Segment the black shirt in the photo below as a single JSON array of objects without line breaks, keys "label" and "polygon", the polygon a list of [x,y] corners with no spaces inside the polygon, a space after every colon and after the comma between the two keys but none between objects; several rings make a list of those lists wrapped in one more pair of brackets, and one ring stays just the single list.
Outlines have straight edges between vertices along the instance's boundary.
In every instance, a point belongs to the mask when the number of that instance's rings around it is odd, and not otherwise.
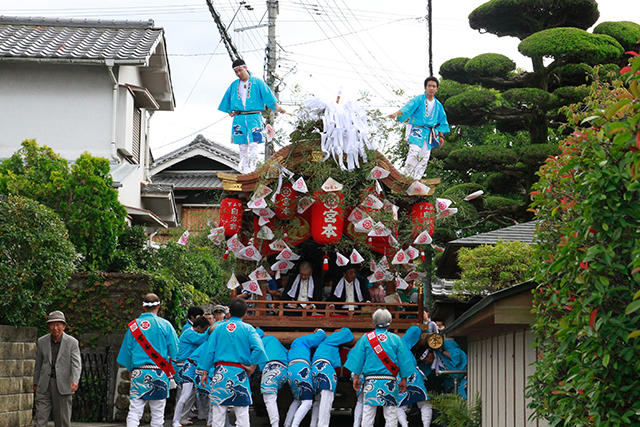
[{"label": "black shirt", "polygon": [[55,365],[60,347],[61,341],[62,341],[61,337],[56,343],[54,340],[52,336],[51,337],[51,358],[52,356],[51,363],[51,377],[55,377],[56,375],[55,369]]}]

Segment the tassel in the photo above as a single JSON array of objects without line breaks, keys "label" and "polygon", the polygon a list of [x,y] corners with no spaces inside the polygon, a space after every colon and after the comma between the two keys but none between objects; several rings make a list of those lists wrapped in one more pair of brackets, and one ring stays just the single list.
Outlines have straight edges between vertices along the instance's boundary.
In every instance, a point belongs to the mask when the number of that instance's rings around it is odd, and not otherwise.
[{"label": "tassel", "polygon": [[367,242],[370,246],[372,243],[372,237],[368,237]]},{"label": "tassel", "polygon": [[229,250],[227,249],[224,254],[223,256],[223,260],[227,260],[229,256]]},{"label": "tassel", "polygon": [[423,251],[420,252],[421,261],[424,262],[425,262],[426,257],[425,256],[425,252]]},{"label": "tassel", "polygon": [[324,271],[328,271],[329,269],[329,263],[328,256],[325,254],[323,258],[323,269]]}]

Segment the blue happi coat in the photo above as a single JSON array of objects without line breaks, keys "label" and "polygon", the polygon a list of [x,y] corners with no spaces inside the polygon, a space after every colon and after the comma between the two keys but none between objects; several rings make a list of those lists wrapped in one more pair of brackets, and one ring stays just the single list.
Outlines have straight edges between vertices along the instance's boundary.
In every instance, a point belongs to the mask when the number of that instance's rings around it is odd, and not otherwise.
[{"label": "blue happi coat", "polygon": [[254,327],[244,322],[238,317],[232,317],[226,321],[220,323],[212,332],[207,343],[207,352],[201,355],[199,362],[201,369],[208,372],[211,379],[211,404],[223,406],[249,406],[252,402],[249,381],[246,371],[242,367],[226,365],[225,363],[248,365],[260,365],[268,360],[261,340]]},{"label": "blue happi coat", "polygon": [[181,334],[182,334],[188,329],[193,326],[193,322],[191,320],[187,320],[187,321],[183,326],[181,330]]},{"label": "blue happi coat", "polygon": [[[417,145],[421,148],[426,142],[429,146],[429,149],[436,148],[439,146],[438,132],[445,134],[450,132],[449,126],[444,108],[440,102],[434,98],[435,104],[431,115],[427,115],[427,100],[426,95],[424,93],[413,98],[399,111],[403,112],[399,118],[400,122],[406,122],[412,126],[409,135],[409,143]],[[433,129],[433,138],[429,138]]]},{"label": "blue happi coat", "polygon": [[[272,110],[275,110],[277,101],[276,97],[264,81],[256,77],[250,76],[248,82],[246,105],[243,105],[239,90],[240,79],[235,80],[229,87],[223,97],[218,108],[222,112],[229,113],[236,111],[263,111],[267,107]],[[234,144],[247,144],[250,142],[264,143],[262,134],[263,130],[263,122],[261,113],[259,113],[244,115],[237,115],[233,117],[232,131]]]},{"label": "blue happi coat", "polygon": [[299,337],[292,342],[288,355],[289,364],[288,367],[288,380],[293,396],[295,400],[312,400],[314,392],[312,381],[311,366],[310,362],[311,358],[311,349],[318,346],[325,338],[326,332],[321,329],[314,333]]},{"label": "blue happi coat", "polygon": [[184,362],[188,358],[190,358],[191,354],[201,345],[207,341],[209,334],[207,331],[200,333],[195,330],[191,326],[191,328],[185,330],[181,335],[179,339],[177,362]]},{"label": "blue happi coat", "polygon": [[[441,356],[447,370],[467,370],[467,355],[459,346],[455,340],[448,338],[444,340],[441,350],[448,352],[450,357],[448,357],[443,354]],[[467,397],[466,392],[466,377],[462,374],[454,374],[445,376],[445,387],[452,389],[454,384],[453,377],[460,379],[459,385],[457,390],[452,390],[465,398]]]},{"label": "blue happi coat", "polygon": [[[134,399],[153,400],[166,399],[169,394],[169,379],[161,369],[154,369],[155,362],[149,357],[142,347],[134,338],[128,328],[117,358],[118,363],[131,371],[132,379],[130,390],[130,398]],[[178,347],[178,339],[176,331],[168,321],[150,312],[142,314],[136,319],[141,331],[154,349],[167,361],[171,361],[177,357]]]},{"label": "blue happi coat", "polygon": [[[378,357],[365,334],[357,342],[348,355],[347,360],[344,366],[356,375],[364,374],[363,390],[364,396],[363,404],[374,406],[397,406],[399,401],[397,382],[395,378]],[[376,328],[375,332],[379,342],[385,352],[389,357],[400,369],[399,374],[401,378],[408,378],[413,372],[416,364],[412,362],[412,354],[399,337],[383,328]]]},{"label": "blue happi coat", "polygon": [[414,368],[413,372],[407,379],[407,389],[405,393],[400,393],[400,406],[410,405],[409,404],[428,400],[427,389],[426,391],[425,380],[423,373],[417,366],[417,361],[411,350],[418,342],[422,333],[420,327],[414,325],[409,328],[401,338],[403,342],[409,351]]},{"label": "blue happi coat", "polygon": [[262,372],[261,377],[261,394],[275,394],[284,384],[287,380],[287,373],[288,351],[276,337],[269,335],[265,336],[263,331],[258,328],[257,331],[263,342],[267,356],[268,362],[261,364],[260,368]]},{"label": "blue happi coat", "polygon": [[313,386],[316,393],[322,390],[336,391],[337,377],[335,369],[341,367],[341,361],[338,346],[349,343],[353,340],[353,334],[349,328],[342,328],[326,337],[318,346],[313,356],[312,371]]}]

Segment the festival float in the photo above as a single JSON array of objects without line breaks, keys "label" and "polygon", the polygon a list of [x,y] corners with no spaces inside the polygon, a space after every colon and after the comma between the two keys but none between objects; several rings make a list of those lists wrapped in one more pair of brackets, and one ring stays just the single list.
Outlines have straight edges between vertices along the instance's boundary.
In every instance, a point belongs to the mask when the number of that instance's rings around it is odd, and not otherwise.
[{"label": "festival float", "polygon": [[[421,324],[425,297],[429,290],[434,222],[457,212],[447,199],[431,200],[440,178],[415,180],[404,175],[378,150],[371,138],[366,112],[355,102],[325,103],[316,99],[303,103],[295,130],[289,136],[290,143],[275,153],[253,172],[245,174],[218,173],[225,193],[220,205],[219,227],[211,230],[210,239],[225,249],[224,258],[230,273],[226,280],[232,297],[241,289],[252,293],[247,321],[287,342],[316,328],[330,329],[348,327],[357,335],[371,329],[371,311],[384,306],[393,313],[392,330],[400,332],[417,323]],[[360,309],[353,311],[330,307],[331,302],[311,301],[313,306],[300,307],[296,301],[267,300],[268,281],[297,271],[297,261],[306,260],[312,263],[314,275],[325,285],[336,283],[346,265],[355,264],[366,279],[375,286],[386,286],[386,302],[353,303]],[[401,303],[395,292],[417,287],[419,297],[416,304]]]}]

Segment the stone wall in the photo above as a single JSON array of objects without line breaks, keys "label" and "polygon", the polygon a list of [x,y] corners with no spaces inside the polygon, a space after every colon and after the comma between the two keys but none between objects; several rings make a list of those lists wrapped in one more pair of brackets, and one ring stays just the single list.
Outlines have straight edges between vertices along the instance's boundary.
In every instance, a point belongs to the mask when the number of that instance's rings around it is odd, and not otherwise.
[{"label": "stone wall", "polygon": [[32,419],[33,395],[33,373],[35,365],[37,328],[15,327],[0,325],[0,426],[22,427],[30,425]]}]

